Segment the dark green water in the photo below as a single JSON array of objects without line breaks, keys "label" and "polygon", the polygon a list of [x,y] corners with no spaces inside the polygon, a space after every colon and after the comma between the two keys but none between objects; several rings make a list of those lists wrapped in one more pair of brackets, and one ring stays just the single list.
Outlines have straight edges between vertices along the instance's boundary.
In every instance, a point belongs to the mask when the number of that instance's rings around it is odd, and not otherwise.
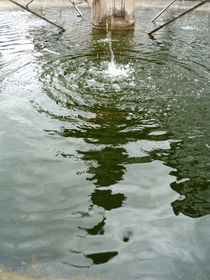
[{"label": "dark green water", "polygon": [[[66,277],[81,275],[99,277],[103,279],[158,280],[180,279],[189,280],[207,280],[210,276],[210,182],[209,150],[210,118],[210,83],[209,16],[205,14],[194,14],[164,29],[151,38],[145,34],[154,27],[149,21],[155,14],[150,11],[137,11],[136,30],[132,33],[112,34],[109,39],[105,33],[93,32],[90,26],[75,15],[74,10],[47,10],[46,16],[67,28],[67,32],[59,34],[56,29],[21,11],[1,11],[0,16],[0,208],[0,264],[17,271],[24,270],[36,257],[38,265],[50,274]],[[116,62],[111,64],[110,39]],[[87,17],[91,11],[84,11]]]}]

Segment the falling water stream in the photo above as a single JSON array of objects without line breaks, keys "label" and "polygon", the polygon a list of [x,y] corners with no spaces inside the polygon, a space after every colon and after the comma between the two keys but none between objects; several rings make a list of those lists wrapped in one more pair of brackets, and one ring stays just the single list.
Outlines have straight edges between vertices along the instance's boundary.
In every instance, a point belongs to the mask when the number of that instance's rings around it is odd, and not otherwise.
[{"label": "falling water stream", "polygon": [[[82,275],[115,280],[163,280],[192,279],[209,280],[210,244],[210,198],[209,170],[210,98],[209,15],[196,13],[163,29],[152,39],[145,33],[153,27],[150,21],[155,13],[151,11],[136,11],[136,27],[134,31],[102,32],[93,29],[70,9],[46,9],[45,16],[65,27],[67,31],[63,33],[25,12],[14,10],[0,12],[0,189],[0,264],[15,271],[26,271],[34,258],[42,274],[63,277]],[[158,20],[159,24],[172,15],[167,13]],[[83,9],[83,14],[88,18],[89,10]]]},{"label": "falling water stream", "polygon": [[108,64],[107,71],[105,73],[111,77],[116,77],[121,76],[128,77],[129,67],[128,63],[126,66],[118,65],[117,65],[115,61],[115,57],[113,51],[112,46],[111,31],[109,31],[107,36],[109,47],[110,54],[111,60]]}]

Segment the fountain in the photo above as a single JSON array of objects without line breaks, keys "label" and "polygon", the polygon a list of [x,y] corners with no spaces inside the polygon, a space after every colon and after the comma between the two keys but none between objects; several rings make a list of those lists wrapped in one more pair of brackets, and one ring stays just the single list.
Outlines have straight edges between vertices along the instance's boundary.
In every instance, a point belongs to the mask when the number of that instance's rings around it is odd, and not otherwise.
[{"label": "fountain", "polygon": [[134,9],[135,11],[136,0],[93,0],[92,5],[92,23],[94,28],[109,29],[123,29],[121,28],[128,29],[132,29],[134,26],[135,22]]}]

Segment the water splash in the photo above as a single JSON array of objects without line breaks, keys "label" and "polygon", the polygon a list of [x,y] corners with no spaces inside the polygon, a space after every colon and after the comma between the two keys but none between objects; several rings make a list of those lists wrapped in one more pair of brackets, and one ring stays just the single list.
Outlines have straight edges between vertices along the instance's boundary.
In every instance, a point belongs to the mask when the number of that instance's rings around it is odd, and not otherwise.
[{"label": "water splash", "polygon": [[129,64],[125,65],[126,66],[118,65],[116,64],[114,60],[112,60],[112,61],[108,63],[108,68],[105,72],[106,75],[113,77],[117,77],[121,76],[124,77],[128,77],[131,72],[131,70]]},{"label": "water splash", "polygon": [[188,26],[184,26],[180,28],[183,30],[194,30],[195,29],[194,26],[186,25]]},{"label": "water splash", "polygon": [[106,71],[105,70],[105,74],[111,77],[120,77],[120,76],[124,77],[128,77],[128,76],[131,71],[129,65],[130,64],[124,65],[117,65],[116,61],[115,63],[115,58],[113,50],[112,45],[111,31],[108,30],[108,25],[107,27],[107,41],[109,45],[109,49],[111,58],[111,60],[108,64],[108,67]]}]

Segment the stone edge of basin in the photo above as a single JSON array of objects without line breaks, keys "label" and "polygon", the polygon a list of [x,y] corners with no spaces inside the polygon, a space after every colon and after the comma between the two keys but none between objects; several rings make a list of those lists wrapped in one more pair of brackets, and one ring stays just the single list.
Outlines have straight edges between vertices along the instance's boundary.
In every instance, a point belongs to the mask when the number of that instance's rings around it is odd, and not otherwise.
[{"label": "stone edge of basin", "polygon": [[[165,7],[170,1],[168,0],[136,0],[136,8],[147,9],[157,9]],[[72,6],[70,5],[68,0],[47,0],[46,3],[46,7],[51,7],[55,8],[57,7],[61,8],[62,7],[66,7],[71,8]],[[193,6],[195,2],[200,2],[198,1],[190,0],[186,0],[183,2],[179,0],[170,7],[171,10],[176,9],[186,9]],[[14,5],[13,4],[6,0],[0,0],[0,11],[2,10],[15,9],[19,9]],[[87,2],[80,3],[84,0],[75,0],[74,2],[77,4],[81,7],[91,7],[91,4],[92,0],[86,0]],[[43,6],[43,0],[34,0],[30,7],[33,8],[42,8]],[[207,3],[202,7],[197,10],[199,13],[199,11],[210,12],[210,3]],[[18,0],[19,3],[23,5],[25,4],[30,0]]]}]

